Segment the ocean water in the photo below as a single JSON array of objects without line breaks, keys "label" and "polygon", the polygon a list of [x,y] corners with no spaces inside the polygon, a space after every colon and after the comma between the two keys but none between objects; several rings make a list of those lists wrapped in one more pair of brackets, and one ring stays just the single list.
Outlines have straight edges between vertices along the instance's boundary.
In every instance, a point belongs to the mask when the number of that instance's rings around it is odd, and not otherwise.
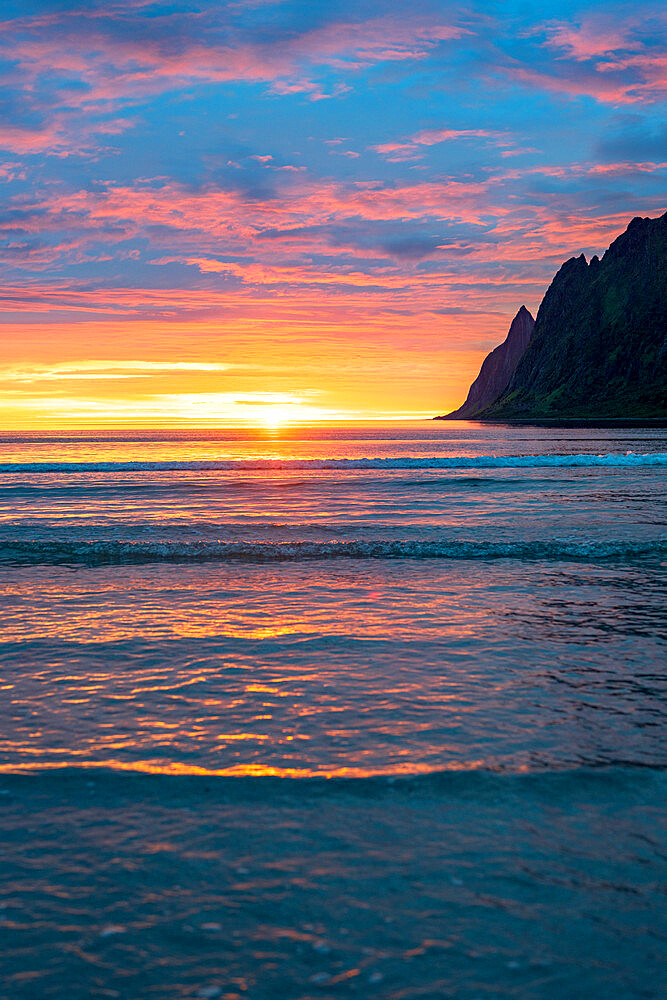
[{"label": "ocean water", "polygon": [[659,998],[666,992],[665,656],[667,633],[667,430],[658,428],[543,428],[430,423],[0,437],[0,970],[0,998],[296,1000],[338,998],[517,1000]]}]

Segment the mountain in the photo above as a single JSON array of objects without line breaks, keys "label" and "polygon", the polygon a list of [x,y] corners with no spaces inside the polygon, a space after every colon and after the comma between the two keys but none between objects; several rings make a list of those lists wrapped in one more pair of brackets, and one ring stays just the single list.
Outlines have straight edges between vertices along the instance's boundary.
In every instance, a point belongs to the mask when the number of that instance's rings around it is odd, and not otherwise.
[{"label": "mountain", "polygon": [[522,305],[511,324],[507,337],[504,342],[488,354],[481,367],[479,374],[471,386],[464,404],[442,419],[473,419],[482,411],[495,402],[509,384],[517,365],[527,348],[535,323],[531,313]]},{"label": "mountain", "polygon": [[502,395],[478,414],[479,419],[657,418],[667,416],[667,213],[657,219],[635,218],[599,260],[595,255],[588,264],[583,255],[569,260],[559,269],[540,306],[530,342]]}]

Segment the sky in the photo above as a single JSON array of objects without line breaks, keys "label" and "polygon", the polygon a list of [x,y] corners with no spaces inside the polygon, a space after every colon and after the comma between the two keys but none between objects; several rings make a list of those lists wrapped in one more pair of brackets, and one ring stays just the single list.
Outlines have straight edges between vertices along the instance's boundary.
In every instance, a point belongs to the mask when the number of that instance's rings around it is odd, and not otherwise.
[{"label": "sky", "polygon": [[522,303],[535,313],[555,271],[571,255],[599,253],[636,217],[665,212],[667,155],[665,9],[660,2],[450,2],[365,0],[198,0],[166,3],[149,0],[4,0],[0,9],[0,224],[2,229],[0,418],[6,428],[124,425],[208,425],[227,420],[276,424],[284,420],[429,416],[459,406],[486,353],[503,339]]}]

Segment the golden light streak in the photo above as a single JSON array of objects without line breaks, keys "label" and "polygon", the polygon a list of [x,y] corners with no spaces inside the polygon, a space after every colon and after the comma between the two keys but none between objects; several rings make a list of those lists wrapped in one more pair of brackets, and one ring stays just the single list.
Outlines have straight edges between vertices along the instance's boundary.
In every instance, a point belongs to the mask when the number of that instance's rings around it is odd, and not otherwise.
[{"label": "golden light streak", "polygon": [[[282,767],[265,764],[238,764],[218,769],[176,762],[137,761],[129,762],[110,759],[97,761],[91,760],[68,761],[66,766],[59,761],[27,762],[12,764],[0,764],[0,773],[7,774],[32,773],[44,771],[76,768],[81,770],[104,769],[145,774],[180,776],[226,777],[270,777],[299,779],[308,778],[333,779],[338,778],[399,777],[412,777],[450,771],[484,770],[489,764],[482,759],[454,762],[438,766],[409,761],[399,763],[383,768],[366,768],[350,766],[342,766],[327,768],[308,768]],[[519,772],[529,772],[529,765],[520,765],[515,769]]]},{"label": "golden light streak", "polygon": [[37,383],[44,381],[95,380],[119,380],[141,378],[149,378],[157,374],[187,372],[223,372],[231,367],[226,364],[195,362],[161,361],[125,361],[91,360],[86,362],[40,366],[20,366],[0,368],[0,382]]}]

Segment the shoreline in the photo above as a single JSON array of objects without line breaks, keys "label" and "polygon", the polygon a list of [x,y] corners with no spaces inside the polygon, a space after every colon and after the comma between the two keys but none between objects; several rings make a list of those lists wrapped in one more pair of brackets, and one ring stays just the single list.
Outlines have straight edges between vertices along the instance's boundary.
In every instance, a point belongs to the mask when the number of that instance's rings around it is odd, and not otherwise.
[{"label": "shoreline", "polygon": [[431,418],[435,421],[447,421],[465,423],[478,423],[487,425],[514,426],[578,427],[603,428],[623,427],[634,428],[638,427],[655,428],[667,427],[667,417],[604,417],[600,418],[586,417],[546,417],[493,419],[473,418],[469,419],[439,415]]}]

